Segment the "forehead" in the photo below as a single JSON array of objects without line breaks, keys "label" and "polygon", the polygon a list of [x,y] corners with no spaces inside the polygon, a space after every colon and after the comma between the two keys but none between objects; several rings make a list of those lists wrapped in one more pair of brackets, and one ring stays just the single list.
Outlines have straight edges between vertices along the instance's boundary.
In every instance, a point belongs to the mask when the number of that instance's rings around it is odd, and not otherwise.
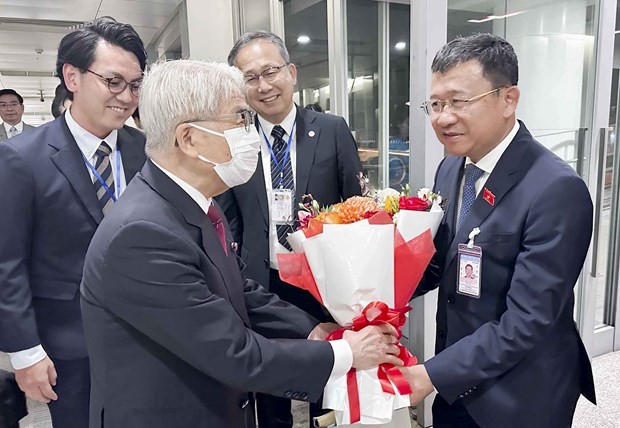
[{"label": "forehead", "polygon": [[238,54],[236,61],[239,69],[245,73],[250,72],[260,72],[266,67],[282,65],[285,61],[276,45],[266,40],[256,40],[241,48]]},{"label": "forehead", "polygon": [[244,110],[248,110],[248,105],[243,95],[240,91],[238,94],[234,95],[223,104],[219,113],[222,114],[227,114],[239,112]]},{"label": "forehead", "polygon": [[94,59],[91,68],[96,68],[99,73],[119,74],[129,79],[139,78],[142,74],[139,61],[135,54],[118,46],[109,43],[101,39],[95,50]]},{"label": "forehead", "polygon": [[0,101],[9,103],[10,102],[18,102],[19,104],[19,100],[18,97],[12,94],[2,94],[4,95],[0,95]]},{"label": "forehead", "polygon": [[440,97],[448,95],[463,94],[486,87],[490,82],[484,76],[482,67],[479,62],[472,60],[456,65],[444,73],[436,72],[432,74],[431,85],[431,97]]}]

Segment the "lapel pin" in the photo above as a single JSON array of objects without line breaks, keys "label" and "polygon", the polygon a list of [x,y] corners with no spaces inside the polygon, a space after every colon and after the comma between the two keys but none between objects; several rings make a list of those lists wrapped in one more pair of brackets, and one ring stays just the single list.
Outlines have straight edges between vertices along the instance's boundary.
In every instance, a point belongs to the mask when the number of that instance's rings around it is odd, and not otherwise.
[{"label": "lapel pin", "polygon": [[316,135],[315,131],[311,130],[308,132],[308,136],[310,137],[314,137]]},{"label": "lapel pin", "polygon": [[483,199],[492,206],[494,206],[495,196],[494,194],[485,187],[483,193]]},{"label": "lapel pin", "polygon": [[238,243],[236,242],[231,242],[230,246],[232,251],[235,252],[237,252],[238,248]]}]

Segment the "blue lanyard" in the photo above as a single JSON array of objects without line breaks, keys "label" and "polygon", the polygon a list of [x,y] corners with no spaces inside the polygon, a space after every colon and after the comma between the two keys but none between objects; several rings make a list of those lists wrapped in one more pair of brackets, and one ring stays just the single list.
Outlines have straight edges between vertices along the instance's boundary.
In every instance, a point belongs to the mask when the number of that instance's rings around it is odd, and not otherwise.
[{"label": "blue lanyard", "polygon": [[108,186],[100,175],[95,168],[82,153],[83,158],[85,162],[93,174],[111,198],[115,202],[116,202],[121,192],[120,178],[121,166],[121,154],[117,147],[116,154],[116,174],[114,178],[115,188],[115,194]]},{"label": "blue lanyard", "polygon": [[[271,145],[266,135],[262,126],[259,122],[262,134],[265,140],[270,153],[271,158],[275,164],[276,168],[279,170],[280,178],[279,182],[278,187],[282,188],[283,183],[283,177],[284,169],[290,157],[290,152],[293,133],[295,128],[296,122],[294,122],[293,126],[289,135],[285,155],[282,160],[282,164],[279,163],[274,153]],[[272,187],[273,189],[273,182]]]}]

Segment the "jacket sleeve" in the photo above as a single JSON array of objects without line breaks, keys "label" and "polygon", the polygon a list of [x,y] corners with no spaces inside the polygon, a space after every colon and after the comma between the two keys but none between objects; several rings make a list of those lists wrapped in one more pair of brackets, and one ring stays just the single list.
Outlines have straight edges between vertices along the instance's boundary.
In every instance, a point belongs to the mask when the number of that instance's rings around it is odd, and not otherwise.
[{"label": "jacket sleeve", "polygon": [[0,242],[0,350],[4,352],[15,352],[31,348],[40,344],[33,307],[31,306],[32,297],[30,285],[29,258],[35,212],[34,201],[34,189],[35,185],[31,170],[22,157],[9,143],[1,143],[0,148],[0,191],[3,201],[0,211],[0,223],[2,227]]}]

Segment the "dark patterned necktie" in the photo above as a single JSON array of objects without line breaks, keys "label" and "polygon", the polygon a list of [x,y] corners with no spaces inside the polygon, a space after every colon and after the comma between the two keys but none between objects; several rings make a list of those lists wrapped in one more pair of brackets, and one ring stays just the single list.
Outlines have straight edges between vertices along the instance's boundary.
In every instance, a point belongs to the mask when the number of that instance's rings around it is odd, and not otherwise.
[{"label": "dark patterned necktie", "polygon": [[16,127],[12,126],[9,130],[9,133],[8,138],[11,138],[19,134],[19,133]]},{"label": "dark patterned necktie", "polygon": [[[96,151],[97,160],[96,158],[95,169],[103,181],[111,192],[114,192],[114,181],[112,171],[112,166],[110,160],[111,148],[104,140]],[[108,192],[96,176],[93,183],[95,189],[96,195],[103,213],[105,215],[107,210],[113,205],[114,201],[111,194]]]},{"label": "dark patterned necktie", "polygon": [[227,254],[224,226],[222,219],[217,209],[213,203],[209,207],[207,215],[213,226],[220,242],[226,254]]},{"label": "dark patterned necktie", "polygon": [[[294,184],[292,166],[290,156],[290,151],[287,157],[287,145],[284,139],[285,131],[280,125],[275,125],[271,133],[274,139],[272,147],[273,155],[271,162],[271,167],[272,189],[289,189],[294,191]],[[282,245],[290,251],[292,248],[286,239],[287,235],[293,231],[290,225],[284,224],[276,225],[278,240]]]},{"label": "dark patterned necktie", "polygon": [[459,229],[466,218],[477,196],[475,186],[476,181],[484,174],[484,170],[477,167],[473,164],[467,164],[465,171],[465,179],[463,189],[462,200],[458,223],[457,230]]}]

